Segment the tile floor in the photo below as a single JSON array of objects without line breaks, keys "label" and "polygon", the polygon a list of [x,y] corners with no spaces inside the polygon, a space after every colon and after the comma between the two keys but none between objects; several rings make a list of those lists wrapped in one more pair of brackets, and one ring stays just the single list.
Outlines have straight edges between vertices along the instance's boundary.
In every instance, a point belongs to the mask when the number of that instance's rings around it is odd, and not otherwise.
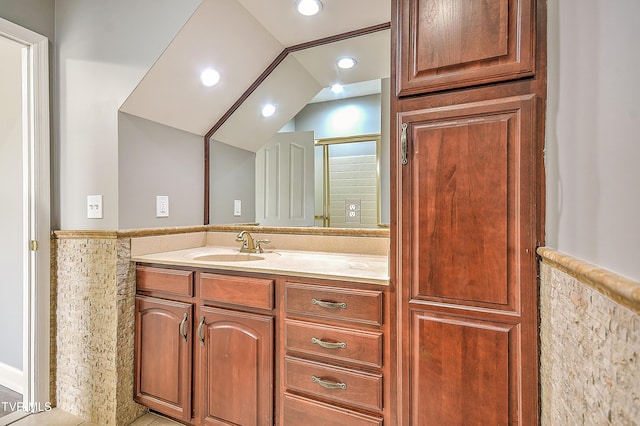
[{"label": "tile floor", "polygon": [[[9,424],[12,426],[101,426],[95,423],[85,421],[81,418],[58,409],[54,408],[53,410],[30,415],[24,418]],[[149,413],[135,420],[130,426],[183,426],[171,420],[153,413]]]}]

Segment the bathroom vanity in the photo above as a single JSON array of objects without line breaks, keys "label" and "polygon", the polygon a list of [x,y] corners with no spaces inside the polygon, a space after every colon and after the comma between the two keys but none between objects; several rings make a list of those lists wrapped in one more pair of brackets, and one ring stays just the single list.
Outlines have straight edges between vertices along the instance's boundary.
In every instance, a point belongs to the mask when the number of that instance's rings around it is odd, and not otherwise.
[{"label": "bathroom vanity", "polygon": [[[315,241],[295,236],[268,236],[273,243],[261,253],[240,253],[240,246],[228,239],[238,233],[231,233],[216,241],[209,234],[197,246],[131,256],[136,263],[135,401],[184,423],[196,425],[240,424],[245,425],[381,425],[390,419],[391,381],[390,297],[388,282],[388,240],[350,237],[315,237]],[[290,249],[279,242],[280,237],[292,241],[302,238],[317,251]],[[338,247],[346,252],[329,251]]]}]

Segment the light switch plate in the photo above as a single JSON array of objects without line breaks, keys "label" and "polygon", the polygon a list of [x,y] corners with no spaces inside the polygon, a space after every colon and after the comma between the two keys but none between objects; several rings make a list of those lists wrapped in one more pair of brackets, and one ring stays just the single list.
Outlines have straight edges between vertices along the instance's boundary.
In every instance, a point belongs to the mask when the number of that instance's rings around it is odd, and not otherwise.
[{"label": "light switch plate", "polygon": [[87,195],[87,218],[94,219],[103,219],[103,208],[102,195]]},{"label": "light switch plate", "polygon": [[241,200],[234,200],[234,216],[241,216]]},{"label": "light switch plate", "polygon": [[167,196],[156,196],[156,217],[160,218],[161,217],[168,217],[169,215],[169,197]]}]

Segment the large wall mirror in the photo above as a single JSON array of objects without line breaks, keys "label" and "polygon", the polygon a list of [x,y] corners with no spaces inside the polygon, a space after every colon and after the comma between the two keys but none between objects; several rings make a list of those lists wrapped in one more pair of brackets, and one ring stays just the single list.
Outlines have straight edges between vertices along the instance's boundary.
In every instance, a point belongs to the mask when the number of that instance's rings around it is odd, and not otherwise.
[{"label": "large wall mirror", "polygon": [[[205,222],[212,224],[254,224],[283,227],[386,228],[389,223],[389,110],[390,32],[388,23],[286,49],[232,108],[211,130],[205,138],[206,167]],[[337,62],[344,58],[355,60],[351,67],[342,68]]]}]

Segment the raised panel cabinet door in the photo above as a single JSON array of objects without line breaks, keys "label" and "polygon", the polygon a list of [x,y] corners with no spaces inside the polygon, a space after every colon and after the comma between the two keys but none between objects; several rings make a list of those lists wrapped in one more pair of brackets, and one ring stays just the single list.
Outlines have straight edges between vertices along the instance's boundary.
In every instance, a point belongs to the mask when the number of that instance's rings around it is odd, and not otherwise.
[{"label": "raised panel cabinet door", "polygon": [[534,255],[535,251],[534,225],[534,156],[531,135],[535,111],[535,97],[526,95],[402,113],[400,117],[407,141],[408,161],[403,168],[403,193],[409,194],[404,210],[409,226],[404,256],[408,271],[408,297],[410,302],[433,302],[481,307],[517,313],[521,310],[521,290],[535,285]]},{"label": "raised panel cabinet door", "polygon": [[197,346],[201,352],[201,364],[197,374],[201,375],[204,385],[201,404],[202,424],[209,425],[223,425],[264,426],[273,424],[273,375],[274,321],[272,316],[254,314],[208,307],[202,307],[199,312],[198,323],[196,331],[198,341]]},{"label": "raised panel cabinet door", "polygon": [[397,91],[399,96],[430,92],[514,79],[535,74],[535,0],[397,0],[396,9],[398,44],[395,55],[397,63]]},{"label": "raised panel cabinet door", "polygon": [[517,346],[519,338],[519,325],[507,324],[434,314],[428,312],[412,310],[410,314],[410,347],[409,362],[412,373],[410,379],[410,402],[409,425],[503,425],[518,424],[520,391],[519,368],[520,361]]},{"label": "raised panel cabinet door", "polygon": [[192,340],[192,304],[136,295],[135,304],[135,392],[134,399],[141,404],[175,418],[189,421],[191,416]]}]

